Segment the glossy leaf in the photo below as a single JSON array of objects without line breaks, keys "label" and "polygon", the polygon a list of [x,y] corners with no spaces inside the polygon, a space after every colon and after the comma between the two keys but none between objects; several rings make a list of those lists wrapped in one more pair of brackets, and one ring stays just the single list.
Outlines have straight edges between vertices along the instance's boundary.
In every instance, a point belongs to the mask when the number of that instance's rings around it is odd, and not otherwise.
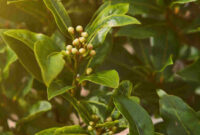
[{"label": "glossy leaf", "polygon": [[164,135],[164,134],[156,132],[155,133],[154,135]]},{"label": "glossy leaf", "polygon": [[16,54],[18,57],[20,61],[26,69],[27,70],[37,79],[40,80],[42,80],[40,67],[39,66],[37,62],[33,51],[34,45],[35,42],[39,40],[46,39],[47,37],[41,34],[36,34],[32,32],[25,30],[9,30],[5,32],[4,31],[3,38],[4,40],[8,45]]},{"label": "glossy leaf", "polygon": [[151,60],[153,64],[155,72],[156,71],[163,71],[168,65],[172,65],[173,64],[172,57],[172,55],[174,59],[175,58],[177,57],[177,52],[179,47],[179,43],[176,36],[172,31],[168,30],[164,31],[165,32],[156,35],[156,36],[153,37],[152,44],[150,45],[154,46],[152,48],[152,53]]},{"label": "glossy leaf", "polygon": [[158,70],[158,72],[162,72],[169,66],[175,64],[173,62],[172,55],[170,55],[168,59],[160,70]]},{"label": "glossy leaf", "polygon": [[154,129],[153,124],[149,115],[148,114],[138,103],[131,99],[126,97],[120,96],[114,96],[113,100],[115,105],[122,115],[126,118],[129,123],[129,134],[132,135],[154,135]]},{"label": "glossy leaf", "polygon": [[60,49],[63,50],[65,49],[65,45],[66,41],[65,37],[63,36],[61,32],[57,31],[56,31],[52,34],[51,38]]},{"label": "glossy leaf", "polygon": [[163,25],[162,23],[157,23],[159,24],[154,24],[138,25],[133,25],[127,26],[120,28],[120,29],[116,34],[116,36],[124,36],[136,39],[144,39],[149,38],[153,36],[157,36],[155,35],[159,33],[158,32],[162,29]]},{"label": "glossy leaf", "polygon": [[131,96],[133,86],[131,82],[129,81],[122,81],[119,86],[119,87],[115,89],[114,94],[115,95],[117,95],[129,97]]},{"label": "glossy leaf", "polygon": [[82,103],[68,93],[65,93],[63,96],[64,98],[72,104],[75,109],[79,114],[81,118],[82,118],[85,123],[89,124],[90,120],[91,120],[91,116],[89,112],[89,110],[86,110],[88,109],[84,107]]},{"label": "glossy leaf", "polygon": [[95,96],[93,97],[88,100],[81,100],[81,102],[84,106],[84,107],[88,109],[91,114],[95,114],[99,116],[100,120],[100,121],[104,121],[106,119],[105,115],[108,105],[103,102],[99,100],[102,99],[98,96]]},{"label": "glossy leaf", "polygon": [[[95,49],[96,53],[96,54],[93,58],[89,66],[90,67],[94,68],[100,66],[106,59],[111,52],[113,47],[113,44],[111,40],[111,35],[109,34],[106,39],[104,43],[100,46],[99,46]],[[99,45],[98,43],[95,43],[94,46]]]},{"label": "glossy leaf", "polygon": [[61,1],[55,0],[43,0],[48,9],[50,10],[53,15],[56,22],[60,30],[65,36],[69,37],[69,34],[67,30],[72,24],[71,25],[71,20]]},{"label": "glossy leaf", "polygon": [[[113,93],[112,97],[115,96],[123,96],[131,98],[130,97],[132,92],[132,88],[133,86],[131,82],[129,81],[123,80],[125,81],[122,81],[118,87],[118,88],[115,89]],[[110,115],[113,111],[115,108],[114,104],[112,100],[112,98],[109,103],[107,111],[107,115]],[[118,111],[117,114],[120,114]]]},{"label": "glossy leaf", "polygon": [[54,135],[55,131],[57,130],[55,129],[59,129],[55,127],[55,128],[46,129],[39,132],[34,135]]},{"label": "glossy leaf", "polygon": [[52,107],[50,103],[46,101],[40,101],[38,102],[31,107],[27,116],[23,118],[17,123],[18,125],[32,120],[37,117],[50,110],[51,110]]},{"label": "glossy leaf", "polygon": [[159,14],[163,12],[163,8],[160,8],[156,3],[154,0],[151,1],[147,0],[111,0],[112,5],[113,4],[120,3],[129,3],[130,7],[128,13],[132,15],[145,14]]},{"label": "glossy leaf", "polygon": [[98,84],[113,88],[117,88],[119,84],[119,76],[117,72],[118,71],[113,70],[109,70],[109,71],[98,72],[87,76],[81,76],[79,81],[80,83],[84,81],[88,81]]},{"label": "glossy leaf", "polygon": [[74,125],[72,126],[58,127],[47,129],[44,130],[37,133],[35,134],[38,135],[87,135],[87,132],[82,128],[78,125]]},{"label": "glossy leaf", "polygon": [[103,124],[98,124],[94,127],[98,127],[96,128],[101,127],[109,127],[107,128],[114,126],[119,123],[119,120],[114,120],[116,121],[101,123]]},{"label": "glossy leaf", "polygon": [[97,32],[93,38],[91,40],[92,45],[93,44],[95,48],[98,47],[103,44],[107,36],[107,35],[111,29],[111,27],[107,27],[103,28]]},{"label": "glossy leaf", "polygon": [[50,100],[54,97],[60,95],[61,95],[71,89],[75,87],[71,86],[62,86],[65,84],[61,84],[63,83],[58,81],[53,81],[50,85],[47,90],[48,98],[48,100]]},{"label": "glossy leaf", "polygon": [[[105,2],[96,10],[96,12],[93,14],[92,18],[89,23],[87,24],[87,26],[86,26],[86,31],[91,25],[97,16],[99,16],[99,15],[101,12],[103,13],[104,12],[105,13],[108,14],[107,12],[105,12],[106,7],[108,7],[110,5],[110,2]],[[110,9],[112,9],[111,7]],[[104,11],[103,10],[104,10]],[[102,11],[103,11],[103,12]]]},{"label": "glossy leaf", "polygon": [[[89,34],[92,35],[88,38],[90,43],[91,41],[94,45],[101,44],[103,43],[107,35],[111,28],[112,27],[117,27],[115,26],[106,26],[101,25],[103,22],[109,21],[109,19],[107,20],[105,19],[115,15],[123,15],[127,13],[129,8],[129,4],[125,3],[114,4],[112,5],[108,3],[110,2],[107,2],[103,4],[94,16],[92,20],[89,24],[86,29]],[[136,25],[139,22],[135,20]],[[119,24],[117,25],[123,26],[123,24]],[[115,21],[114,18],[113,16],[113,21]],[[102,29],[98,29],[98,27],[100,28]],[[98,15],[96,14],[99,13]],[[96,15],[96,19],[95,17]],[[101,26],[99,26],[100,24]],[[110,21],[111,23],[111,20]]]},{"label": "glossy leaf", "polygon": [[87,135],[87,132],[82,128],[80,127],[82,126],[76,125],[72,125],[74,126],[69,126],[63,127],[56,129],[55,133],[53,134],[56,135],[69,135],[67,134],[72,135],[70,134],[79,135]]},{"label": "glossy leaf", "polygon": [[198,0],[175,0],[171,3],[171,7],[172,6],[176,4],[184,4],[197,1]]},{"label": "glossy leaf", "polygon": [[35,55],[40,67],[42,72],[42,76],[45,84],[48,86],[49,86],[52,81],[57,77],[64,67],[65,61],[63,58],[63,57],[62,53],[61,53],[59,48],[49,39],[48,40],[44,40],[36,42],[34,49]]},{"label": "glossy leaf", "polygon": [[33,86],[33,84],[34,78],[32,77],[30,77],[26,84],[21,93],[21,96],[24,97],[30,92]]},{"label": "glossy leaf", "polygon": [[[102,7],[100,7],[101,11],[102,12],[96,11],[100,13],[98,15],[94,20],[93,19],[91,24],[92,25],[88,26],[87,32],[89,33],[93,33],[91,32],[95,31],[95,27],[100,21],[106,17],[107,17],[111,15],[118,15],[122,14],[122,15],[127,13],[129,8],[129,4],[125,4],[127,3],[123,4],[117,4],[113,5],[107,4],[102,5]],[[95,15],[96,17],[96,14]]]},{"label": "glossy leaf", "polygon": [[[106,17],[100,21],[98,21],[92,29],[95,30],[91,35],[89,38],[90,43],[92,41],[93,41],[96,36],[97,36],[98,32],[102,30],[102,28],[106,28],[107,26],[107,28],[114,27],[124,26],[132,24],[140,24],[140,22],[135,18],[130,16],[124,15],[112,15],[107,17]],[[100,37],[106,37],[104,36],[106,35],[102,36]]]},{"label": "glossy leaf", "polygon": [[160,97],[160,102],[159,100],[160,106],[160,111],[161,115],[163,118],[166,125],[168,135],[175,135],[173,134],[180,135],[199,135],[200,133],[200,122],[197,113],[191,108],[180,98],[175,96],[165,94]]},{"label": "glossy leaf", "polygon": [[6,57],[7,55],[6,59],[7,57],[5,67],[3,69],[3,78],[6,79],[9,75],[9,71],[11,64],[15,62],[17,59],[17,57],[15,53],[8,47],[6,49],[6,55],[7,53]]},{"label": "glossy leaf", "polygon": [[183,79],[193,81],[200,82],[200,74],[199,70],[200,66],[200,59],[197,60],[192,64],[186,67],[178,73]]},{"label": "glossy leaf", "polygon": [[19,10],[21,10],[26,13],[30,15],[38,20],[43,24],[45,24],[47,19],[48,19],[46,9],[45,11],[45,6],[42,5],[44,4],[40,1],[28,0],[14,0],[10,1],[7,1],[7,4],[16,6]]},{"label": "glossy leaf", "polygon": [[1,132],[0,135],[13,135],[13,133],[11,132]]}]

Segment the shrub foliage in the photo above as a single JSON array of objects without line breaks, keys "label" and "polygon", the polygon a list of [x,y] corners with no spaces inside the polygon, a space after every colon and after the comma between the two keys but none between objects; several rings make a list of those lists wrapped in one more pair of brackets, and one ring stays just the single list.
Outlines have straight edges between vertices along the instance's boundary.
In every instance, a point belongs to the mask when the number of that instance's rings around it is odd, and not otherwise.
[{"label": "shrub foliage", "polygon": [[200,115],[199,111],[200,105],[200,71],[199,49],[200,39],[200,1],[194,0],[80,0],[0,0],[0,116],[0,135],[110,135],[129,130],[129,135],[200,135]]}]

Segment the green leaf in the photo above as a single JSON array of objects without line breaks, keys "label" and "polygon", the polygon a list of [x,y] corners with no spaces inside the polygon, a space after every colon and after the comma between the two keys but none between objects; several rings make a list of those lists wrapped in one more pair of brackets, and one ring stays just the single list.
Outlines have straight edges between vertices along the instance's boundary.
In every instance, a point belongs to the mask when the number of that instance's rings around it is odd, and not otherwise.
[{"label": "green leaf", "polygon": [[21,10],[29,15],[31,15],[31,17],[33,17],[40,21],[43,24],[48,24],[46,23],[48,18],[47,15],[47,13],[44,5],[41,1],[29,0],[13,0],[11,1],[7,1],[7,4],[16,6],[19,10]]},{"label": "green leaf", "polygon": [[119,87],[115,89],[114,94],[115,95],[117,95],[129,97],[131,96],[133,86],[131,82],[126,80],[124,81],[122,81],[119,86]]},{"label": "green leaf", "polygon": [[60,30],[65,36],[69,37],[68,28],[68,27],[72,25],[71,22],[71,20],[61,1],[55,0],[43,0],[48,9],[50,10],[53,15],[56,22]]},{"label": "green leaf", "polygon": [[200,82],[200,69],[199,71],[200,67],[200,59],[199,59],[192,64],[186,67],[182,70],[179,72],[178,73],[183,79],[197,82]]},{"label": "green leaf", "polygon": [[73,134],[76,135],[87,135],[87,133],[83,128],[78,125],[74,125],[72,126],[68,126],[56,129],[55,133],[53,134],[56,135],[69,135],[67,134],[71,135]]},{"label": "green leaf", "polygon": [[107,27],[103,28],[96,33],[91,42],[91,44],[93,44],[95,48],[100,46],[101,45],[104,47],[102,44],[103,44],[107,36],[107,35],[111,29],[111,27]]},{"label": "green leaf", "polygon": [[109,127],[107,128],[114,126],[119,123],[119,120],[114,120],[116,121],[107,122],[100,124],[98,124],[94,127],[98,127],[96,128],[101,127]]},{"label": "green leaf", "polygon": [[[89,66],[90,67],[94,68],[100,66],[105,60],[111,52],[113,47],[113,44],[111,40],[112,38],[110,34],[109,34],[106,39],[104,43],[100,46],[99,46],[95,49],[96,53],[96,54],[93,58]],[[94,43],[93,45],[95,46],[98,45],[99,41],[98,43]]]},{"label": "green leaf", "polygon": [[81,76],[79,82],[80,83],[84,81],[88,81],[98,84],[113,88],[117,88],[119,84],[119,76],[117,72],[118,71],[113,70],[109,70],[109,71],[98,72],[87,76]]},{"label": "green leaf", "polygon": [[48,96],[48,100],[50,100],[54,97],[60,95],[61,95],[69,90],[75,88],[72,86],[66,86],[64,85],[63,87],[63,83],[58,81],[53,81],[50,85],[47,90]]},{"label": "green leaf", "polygon": [[157,95],[160,97],[162,97],[167,94],[166,92],[161,89],[158,89],[157,91]]},{"label": "green leaf", "polygon": [[[100,31],[105,28],[109,28],[114,27],[124,26],[132,24],[140,24],[140,22],[135,18],[130,16],[124,15],[111,15],[107,17],[106,17],[103,19],[97,22],[94,27],[90,28],[93,30],[90,30],[94,32],[91,33],[89,30],[89,34],[92,36],[89,36],[88,40],[90,41],[88,42],[92,42],[95,39],[99,32]],[[107,29],[105,33],[108,33],[108,31]],[[102,36],[100,37],[106,37],[104,36],[106,35]]]},{"label": "green leaf", "polygon": [[46,39],[48,40],[43,40],[36,42],[34,49],[35,55],[40,67],[42,72],[42,76],[45,84],[48,86],[49,86],[52,81],[57,77],[64,67],[65,61],[63,58],[63,57],[62,53],[61,53],[59,48],[50,40],[52,39]]},{"label": "green leaf", "polygon": [[122,115],[126,118],[129,123],[129,127],[130,135],[154,135],[154,129],[153,124],[150,117],[146,111],[136,102],[133,100],[126,97],[120,96],[116,95],[118,96],[114,96],[113,100],[115,105]]},{"label": "green leaf", "polygon": [[[122,15],[127,13],[129,8],[129,4],[125,3],[126,4],[121,4],[122,3],[118,4],[112,5],[108,4],[101,5],[103,6],[101,7],[100,8],[97,12],[97,13],[99,12],[98,16],[93,20],[92,18],[90,25],[91,26],[87,26],[88,28],[88,29],[86,28],[88,33],[91,33],[95,31],[95,28],[98,23],[103,19],[106,17],[110,16],[111,15]],[[101,11],[101,12],[99,11],[100,9]],[[96,16],[96,15],[97,14],[93,15]]]},{"label": "green leaf", "polygon": [[82,102],[84,106],[88,108],[88,111],[90,109],[91,110],[90,113],[95,114],[97,114],[100,118],[101,121],[104,121],[106,119],[105,114],[108,106],[107,105],[103,103],[98,101],[99,100],[92,99],[90,100],[84,101],[86,100],[81,100],[81,102]]},{"label": "green leaf", "polygon": [[57,129],[59,128],[54,127],[56,128],[51,128],[43,130],[35,134],[36,135],[54,135],[54,134],[56,130]]},{"label": "green leaf", "polygon": [[37,79],[41,81],[42,80],[40,67],[39,66],[37,62],[33,51],[34,45],[35,42],[39,40],[46,39],[47,37],[47,36],[40,34],[36,34],[32,32],[25,30],[9,30],[5,32],[4,31],[3,38],[4,40],[8,45],[16,54],[18,56],[19,60],[23,65],[27,71],[28,71]]},{"label": "green leaf", "polygon": [[[178,41],[176,36],[174,32],[170,30],[164,30],[163,33],[160,33],[153,37],[152,40],[152,45],[151,43],[152,49],[152,53],[151,60],[153,64],[154,70],[158,72],[160,72],[164,70],[168,65],[172,65],[173,64],[172,57],[176,59],[178,53],[179,45],[179,41]],[[165,29],[164,27],[163,29]]]},{"label": "green leaf", "polygon": [[198,0],[175,0],[171,3],[170,7],[171,5],[171,7],[177,4],[184,4],[192,2],[196,2]]},{"label": "green leaf", "polygon": [[170,56],[161,69],[156,72],[162,72],[169,66],[174,64],[173,61],[172,55],[170,55]]},{"label": "green leaf", "polygon": [[120,29],[116,34],[115,36],[123,36],[132,38],[137,39],[144,39],[149,38],[156,35],[161,29],[162,29],[163,25],[162,23],[155,24],[154,22],[154,24],[139,25],[139,26],[137,25],[133,25],[127,26],[120,28]]},{"label": "green leaf", "polygon": [[111,6],[110,2],[105,2],[97,11],[90,22],[86,28],[86,29],[90,36],[91,35],[88,39],[90,39],[87,41],[89,41],[96,46],[103,43],[107,35],[111,28],[112,27],[101,27],[101,29],[97,30],[97,26],[102,23],[102,19],[103,20],[107,17],[114,15],[123,15],[127,13],[129,8],[129,4],[125,3],[114,4],[112,5]]},{"label": "green leaf", "polygon": [[71,126],[67,126],[59,128],[58,127],[47,129],[46,129],[35,134],[36,135],[87,135],[87,133],[83,128],[78,125],[75,125]]},{"label": "green leaf", "polygon": [[156,132],[155,133],[154,135],[164,135],[164,134]]},{"label": "green leaf", "polygon": [[32,77],[30,77],[26,84],[21,93],[21,96],[24,97],[30,92],[33,86],[33,84],[34,78]]},{"label": "green leaf", "polygon": [[[110,4],[110,2],[104,2],[96,11],[92,17],[92,18],[88,24],[87,25],[85,29],[87,30],[91,25],[93,22],[94,24],[94,20],[98,17],[97,16],[100,16],[100,13],[106,13],[108,16],[109,14],[109,12],[105,12],[106,6],[107,8]],[[111,7],[110,9],[112,9]],[[117,8],[116,7],[116,9],[117,9]],[[110,10],[109,9],[109,11],[110,11]],[[104,12],[102,12],[102,11],[103,11]],[[100,18],[101,17],[99,17],[99,18]]]},{"label": "green leaf", "polygon": [[162,13],[164,8],[159,7],[156,3],[156,0],[148,1],[150,0],[111,0],[112,5],[113,4],[120,3],[129,3],[130,7],[128,13],[132,15],[145,14],[158,14]]},{"label": "green leaf", "polygon": [[17,122],[17,125],[30,121],[34,119],[39,116],[40,116],[44,113],[50,110],[51,110],[52,107],[50,103],[46,101],[40,101],[38,102],[32,106],[29,110],[29,111],[28,115]]},{"label": "green leaf", "polygon": [[160,97],[160,102],[159,100],[160,106],[160,111],[161,115],[163,118],[166,125],[168,135],[199,135],[200,133],[200,121],[196,112],[185,103],[181,98],[174,96],[165,94],[164,96]]},{"label": "green leaf", "polygon": [[90,114],[88,109],[87,111],[87,108],[79,101],[68,93],[65,93],[63,96],[64,98],[72,104],[75,109],[79,114],[81,118],[82,118],[85,123],[89,124],[89,123],[91,120],[91,112]]},{"label": "green leaf", "polygon": [[65,48],[66,39],[65,38],[62,34],[62,33],[57,30],[52,34],[51,38],[53,42],[54,41],[57,46],[62,50],[66,49]]},{"label": "green leaf", "polygon": [[13,135],[13,133],[11,132],[1,132],[0,135]]},{"label": "green leaf", "polygon": [[9,71],[11,64],[15,62],[17,59],[17,57],[15,53],[8,47],[6,49],[6,61],[5,65],[3,69],[3,78],[6,79],[9,75]]}]

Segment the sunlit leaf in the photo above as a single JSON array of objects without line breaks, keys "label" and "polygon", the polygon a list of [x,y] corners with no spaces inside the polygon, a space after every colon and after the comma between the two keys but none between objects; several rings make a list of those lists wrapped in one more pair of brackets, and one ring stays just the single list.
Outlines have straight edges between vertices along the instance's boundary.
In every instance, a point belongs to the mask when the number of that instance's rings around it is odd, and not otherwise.
[{"label": "sunlit leaf", "polygon": [[55,0],[43,0],[48,9],[50,10],[53,15],[56,22],[60,30],[65,36],[69,37],[69,34],[67,30],[72,24],[71,25],[71,20],[61,1]]},{"label": "sunlit leaf", "polygon": [[118,73],[114,70],[110,70],[108,71],[99,72],[86,76],[81,76],[79,81],[80,83],[84,81],[88,81],[98,84],[113,88],[117,88],[119,84],[119,78]]}]

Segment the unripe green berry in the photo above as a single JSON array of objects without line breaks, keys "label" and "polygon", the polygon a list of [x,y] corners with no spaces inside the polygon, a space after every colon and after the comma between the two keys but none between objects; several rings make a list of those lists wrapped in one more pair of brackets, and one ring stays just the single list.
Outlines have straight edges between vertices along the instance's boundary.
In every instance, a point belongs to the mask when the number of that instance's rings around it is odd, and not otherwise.
[{"label": "unripe green berry", "polygon": [[73,47],[71,46],[73,45],[67,45],[66,49],[70,51]]},{"label": "unripe green berry", "polygon": [[106,120],[107,122],[111,122],[112,121],[112,117],[108,117]]},{"label": "unripe green berry", "polygon": [[79,51],[80,54],[83,54],[87,51],[83,48],[80,48]]},{"label": "unripe green berry", "polygon": [[72,43],[74,46],[79,45],[79,39],[77,38],[75,39],[74,39]]},{"label": "unripe green berry", "polygon": [[61,51],[62,55],[66,55],[66,51],[63,50]]},{"label": "unripe green berry", "polygon": [[83,32],[83,27],[80,25],[79,24],[76,28],[76,31],[79,32]]},{"label": "unripe green berry", "polygon": [[96,115],[94,114],[91,116],[94,121],[98,121],[100,118]]},{"label": "unripe green berry", "polygon": [[94,126],[95,123],[92,121],[91,122],[90,120],[89,125]]},{"label": "unripe green berry", "polygon": [[91,57],[92,56],[96,55],[96,51],[95,50],[91,50],[90,53]]},{"label": "unripe green berry", "polygon": [[91,116],[94,121],[96,117],[96,116],[97,115],[92,114],[92,116]]},{"label": "unripe green berry", "polygon": [[87,38],[88,37],[88,33],[87,32],[83,32],[82,31],[81,36]]},{"label": "unripe green berry", "polygon": [[71,52],[72,50],[72,54],[75,54],[79,51],[75,48],[72,48]]},{"label": "unripe green berry", "polygon": [[70,51],[66,50],[66,54],[69,55],[70,55]]},{"label": "unripe green berry", "polygon": [[108,133],[109,135],[113,135],[113,131],[109,131]]},{"label": "unripe green berry", "polygon": [[86,41],[84,37],[80,37],[79,40],[82,44],[83,43]]},{"label": "unripe green berry", "polygon": [[[91,68],[87,68],[86,70],[86,74],[88,75],[94,70]],[[95,117],[95,119],[96,119],[96,118]]]},{"label": "unripe green berry", "polygon": [[116,132],[117,131],[117,127],[115,126],[113,126],[112,129],[113,132]]},{"label": "unripe green berry", "polygon": [[92,131],[93,129],[93,127],[89,125],[88,128],[89,131]]},{"label": "unripe green berry", "polygon": [[93,45],[92,44],[88,44],[87,47],[87,49],[92,50],[93,49]]},{"label": "unripe green berry", "polygon": [[74,34],[74,28],[73,27],[69,27],[68,30],[69,33]]}]

